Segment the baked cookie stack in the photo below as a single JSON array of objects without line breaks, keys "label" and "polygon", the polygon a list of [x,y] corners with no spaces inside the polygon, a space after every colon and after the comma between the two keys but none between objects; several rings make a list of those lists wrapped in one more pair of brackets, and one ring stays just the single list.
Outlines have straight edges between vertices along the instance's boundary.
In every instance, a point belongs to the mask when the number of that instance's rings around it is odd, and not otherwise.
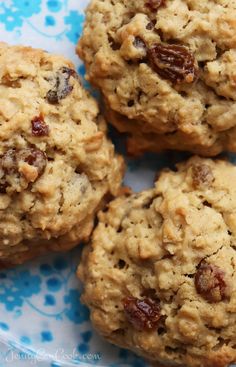
[{"label": "baked cookie stack", "polygon": [[[90,309],[92,322],[98,332],[110,342],[133,351],[158,366],[225,367],[236,361],[236,167],[226,161],[195,157],[178,165],[176,171],[166,170],[160,173],[154,188],[138,193],[128,193],[111,202],[98,216],[98,223],[89,245],[85,248],[77,274],[84,284],[83,301]],[[156,152],[169,149],[186,150],[204,156],[214,156],[225,150],[236,152],[236,2],[220,0],[203,1],[187,0],[94,0],[89,4],[83,35],[78,44],[77,50],[79,55],[85,62],[88,80],[102,92],[107,119],[121,132],[126,133],[128,152],[135,155],[148,151]]]},{"label": "baked cookie stack", "polygon": [[235,1],[213,0],[129,0],[93,0],[88,8],[84,32],[77,49],[79,55],[85,61],[88,80],[100,89],[103,95],[109,120],[118,130],[129,134],[128,149],[131,154],[139,154],[145,151],[157,151],[168,149],[188,150],[195,153],[207,156],[213,156],[224,150],[236,151],[236,32],[236,5]]},{"label": "baked cookie stack", "polygon": [[[73,64],[62,56],[51,55],[43,51],[21,46],[9,46],[0,42],[0,262],[2,266],[18,264],[50,250],[68,250],[82,241],[89,242],[84,248],[78,274],[84,285],[82,300],[90,309],[92,323],[99,333],[112,343],[132,350],[156,366],[225,367],[236,361],[236,167],[225,160],[215,160],[208,158],[226,150],[236,152],[236,0],[92,0],[87,10],[83,35],[78,44],[77,51],[86,64],[87,79],[102,92],[105,109],[105,118],[99,112],[98,104],[83,88]],[[124,159],[115,153],[113,143],[107,138],[106,119],[127,136],[127,149],[130,154],[137,155],[147,151],[157,152],[169,149],[189,151],[200,155],[178,165],[176,170],[162,170],[153,188],[139,193],[121,187],[124,170]]]}]

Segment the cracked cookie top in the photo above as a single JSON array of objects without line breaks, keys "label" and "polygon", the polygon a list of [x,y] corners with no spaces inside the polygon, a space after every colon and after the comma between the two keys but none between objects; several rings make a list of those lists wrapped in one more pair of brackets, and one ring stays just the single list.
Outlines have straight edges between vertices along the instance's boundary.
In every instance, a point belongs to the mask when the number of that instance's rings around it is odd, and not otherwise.
[{"label": "cracked cookie top", "polygon": [[47,249],[66,249],[82,240],[88,239],[92,229],[94,216],[98,208],[108,195],[117,193],[121,180],[123,164],[120,158],[114,154],[114,147],[106,137],[106,125],[99,113],[97,104],[84,90],[72,63],[62,57],[51,55],[41,50],[18,46],[11,47],[0,42],[0,209],[0,262],[21,262]]},{"label": "cracked cookie top", "polygon": [[[83,35],[78,45],[78,53],[85,62],[87,69],[87,76],[90,81],[102,90],[108,110],[112,110],[116,115],[110,113],[109,117],[112,123],[121,131],[129,132],[134,141],[129,142],[130,153],[139,153],[146,150],[158,151],[166,148],[187,150],[208,155],[214,155],[225,149],[236,151],[236,70],[236,1],[212,0],[199,1],[195,0],[92,0],[87,10],[87,15]],[[142,144],[142,135],[146,141]]]},{"label": "cracked cookie top", "polygon": [[99,223],[94,232],[90,246],[85,249],[78,273],[85,286],[82,299],[91,311],[91,319],[96,329],[107,339],[113,343],[132,350],[152,361],[165,365],[204,367],[224,367],[236,360],[236,249],[235,245],[236,229],[236,167],[227,162],[194,157],[185,163],[178,164],[176,172],[167,170],[162,172],[153,189],[121,197],[111,202],[107,209],[99,213]]}]

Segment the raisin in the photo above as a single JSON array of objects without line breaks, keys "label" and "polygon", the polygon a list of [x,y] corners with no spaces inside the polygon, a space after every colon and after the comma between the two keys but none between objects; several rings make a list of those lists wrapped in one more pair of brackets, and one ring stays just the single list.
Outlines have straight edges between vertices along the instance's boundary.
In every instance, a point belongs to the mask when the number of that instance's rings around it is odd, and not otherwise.
[{"label": "raisin", "polygon": [[205,164],[197,164],[192,166],[192,180],[194,188],[198,188],[202,186],[210,186],[214,180],[214,177],[211,169],[210,166],[209,166]]},{"label": "raisin", "polygon": [[146,29],[149,30],[153,30],[155,26],[156,22],[155,21],[151,21],[147,23],[149,24],[146,25]]},{"label": "raisin", "polygon": [[228,288],[227,284],[225,280],[225,272],[217,266],[206,262],[202,261],[195,275],[195,286],[198,293],[204,298],[211,303],[218,302],[228,298],[229,296]]},{"label": "raisin", "polygon": [[163,5],[165,5],[165,0],[149,0],[146,2],[146,6],[152,11],[155,11]]},{"label": "raisin", "polygon": [[136,36],[133,43],[134,47],[139,48],[145,50],[147,49],[145,42],[138,36]]},{"label": "raisin", "polygon": [[140,331],[145,330],[152,330],[156,328],[161,317],[160,308],[160,304],[150,298],[139,299],[134,297],[127,297],[123,300],[124,310],[125,314],[128,321],[132,324],[134,328]]},{"label": "raisin", "polygon": [[33,148],[25,148],[17,150],[13,149],[9,149],[0,159],[0,193],[5,193],[8,186],[11,186],[13,182],[19,183],[20,177],[24,175],[20,171],[20,164],[22,161],[27,163],[32,166],[34,166],[37,170],[37,177],[33,180],[35,180],[42,175],[44,171],[46,166],[47,160],[46,154],[40,150],[32,147]]},{"label": "raisin", "polygon": [[56,74],[54,85],[52,89],[48,91],[47,95],[46,96],[47,101],[52,104],[58,104],[60,100],[65,98],[70,94],[73,89],[73,86],[69,84],[70,77],[76,75],[76,73],[74,70],[67,67],[62,67]]},{"label": "raisin", "polygon": [[141,294],[141,296],[145,298],[149,298],[154,301],[158,301],[159,303],[159,300],[156,293],[156,290],[152,288],[145,288]]},{"label": "raisin", "polygon": [[195,60],[193,55],[187,47],[181,45],[169,44],[154,44],[149,50],[149,56],[152,66],[160,76],[173,82],[174,83],[181,83],[185,82],[188,83],[192,83],[196,79],[197,75],[197,69],[195,65]]},{"label": "raisin", "polygon": [[36,168],[37,168],[38,173],[38,177],[42,175],[45,169],[47,163],[47,159],[46,154],[42,151],[36,148],[24,148],[26,149],[22,149],[17,152],[17,160],[18,162],[23,161]]},{"label": "raisin", "polygon": [[109,44],[114,51],[119,50],[121,46],[111,35],[108,35]]},{"label": "raisin", "polygon": [[6,192],[6,190],[8,186],[6,182],[1,183],[1,178],[0,181],[0,194],[5,194]]},{"label": "raisin", "polygon": [[49,90],[46,97],[48,102],[51,104],[55,104],[59,103],[59,99],[58,97],[57,90]]},{"label": "raisin", "polygon": [[48,125],[44,122],[44,119],[42,115],[38,115],[40,116],[34,118],[31,122],[32,128],[32,135],[36,136],[37,137],[48,136],[49,134],[49,129]]},{"label": "raisin", "polygon": [[9,176],[15,178],[17,173],[17,168],[16,170],[17,164],[15,155],[15,151],[13,149],[9,149],[0,159],[0,192],[1,194],[5,194],[7,190],[7,189],[11,184],[11,179],[9,179]]}]

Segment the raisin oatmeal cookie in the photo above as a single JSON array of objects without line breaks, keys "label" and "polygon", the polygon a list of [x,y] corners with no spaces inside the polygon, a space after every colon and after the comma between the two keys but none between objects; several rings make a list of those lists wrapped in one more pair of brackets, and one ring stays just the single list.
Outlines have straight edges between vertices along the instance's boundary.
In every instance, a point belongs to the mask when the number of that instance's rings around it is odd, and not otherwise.
[{"label": "raisin oatmeal cookie", "polygon": [[212,156],[224,150],[236,151],[236,4],[235,0],[98,0],[92,0],[87,10],[84,32],[77,49],[79,55],[85,62],[87,69],[87,78],[102,91],[110,120],[120,131],[129,133],[128,148],[130,153],[137,154],[147,151],[159,151],[165,149],[187,150],[200,154]]},{"label": "raisin oatmeal cookie", "polygon": [[90,308],[92,321],[96,329],[110,342],[129,349],[152,361],[164,365],[204,367],[225,367],[236,360],[236,176],[236,167],[224,161],[215,161],[194,157],[185,163],[179,164],[175,172],[166,170],[162,172],[154,188],[137,194],[122,196],[110,203],[107,210],[99,212],[99,223],[93,235],[91,244],[84,251],[78,274],[85,287],[81,300]]},{"label": "raisin oatmeal cookie", "polygon": [[84,91],[72,63],[62,57],[51,55],[41,50],[18,46],[11,47],[1,42],[0,47],[0,224],[0,261],[1,265],[19,263],[47,250],[66,250],[83,240],[87,240],[91,232],[96,211],[109,196],[117,194],[122,177],[123,161],[119,156],[115,156],[113,145],[106,139],[106,124],[99,114],[96,102]]}]

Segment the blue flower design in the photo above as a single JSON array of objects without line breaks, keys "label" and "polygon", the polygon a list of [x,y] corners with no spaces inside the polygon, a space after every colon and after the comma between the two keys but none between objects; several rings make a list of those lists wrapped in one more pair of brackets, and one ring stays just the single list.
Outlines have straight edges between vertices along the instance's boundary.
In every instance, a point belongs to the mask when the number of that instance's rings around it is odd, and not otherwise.
[{"label": "blue flower design", "polygon": [[50,27],[51,27],[55,26],[56,22],[55,18],[53,16],[47,15],[45,18],[45,26]]},{"label": "blue flower design", "polygon": [[80,343],[77,348],[78,352],[82,354],[89,352],[89,345],[84,343]]},{"label": "blue flower design", "polygon": [[51,367],[62,367],[60,366],[62,365],[57,362],[52,362],[51,365]]},{"label": "blue flower design", "polygon": [[28,18],[35,14],[38,14],[41,10],[41,0],[33,0],[35,1],[27,0],[12,0],[12,5],[7,7],[4,3],[0,5],[0,8],[2,11],[0,15],[0,21],[4,24],[7,31],[11,31],[22,26],[24,18]]},{"label": "blue flower design", "polygon": [[41,280],[39,276],[37,275],[32,275],[29,270],[22,270],[21,272],[20,270],[12,280],[15,288],[19,289],[23,297],[30,297],[35,294],[39,293],[41,289]]},{"label": "blue flower design", "polygon": [[54,306],[56,303],[55,297],[49,294],[48,294],[46,295],[45,296],[45,300],[44,305],[47,306]]},{"label": "blue flower design", "polygon": [[83,305],[81,304],[80,299],[80,294],[78,290],[72,289],[71,289],[68,294],[64,297],[64,303],[70,306],[65,310],[65,314],[68,318],[70,320],[77,324],[80,324],[84,322],[89,320],[89,312],[87,308]]},{"label": "blue flower design", "polygon": [[58,278],[54,277],[53,277],[47,280],[47,286],[48,290],[52,292],[56,292],[60,291],[61,287],[62,287],[62,283]]},{"label": "blue flower design", "polygon": [[5,322],[0,322],[0,329],[4,331],[8,331],[9,329],[9,328],[8,324],[4,323]]},{"label": "blue flower design", "polygon": [[84,343],[89,343],[90,339],[91,341],[92,336],[92,332],[91,331],[87,331],[82,333],[81,334],[81,338],[83,339]]},{"label": "blue flower design", "polygon": [[47,276],[52,274],[53,273],[53,269],[52,268],[49,264],[45,263],[44,263],[40,265],[40,271],[42,275]]},{"label": "blue flower design", "polygon": [[41,334],[41,338],[42,342],[51,342],[53,340],[53,336],[51,332],[52,331],[42,331]]},{"label": "blue flower design", "polygon": [[12,8],[15,8],[20,11],[21,15],[24,17],[30,17],[34,14],[36,14],[40,12],[41,10],[41,4],[42,0],[13,0],[12,3]]},{"label": "blue flower design", "polygon": [[69,15],[64,18],[64,21],[66,25],[69,25],[69,29],[66,33],[66,35],[70,41],[76,44],[82,32],[84,19],[84,15],[76,11],[70,11]]},{"label": "blue flower design", "polygon": [[47,6],[50,11],[53,12],[59,12],[61,10],[62,6],[62,2],[59,0],[48,0],[47,2]]},{"label": "blue flower design", "polygon": [[21,27],[23,23],[23,20],[21,16],[21,12],[17,11],[14,11],[10,9],[5,8],[3,12],[0,15],[0,22],[5,24],[5,27],[7,31],[11,31],[18,27]]},{"label": "blue flower design", "polygon": [[23,336],[20,338],[20,342],[26,345],[30,345],[31,343],[31,339],[27,336]]},{"label": "blue flower design", "polygon": [[21,292],[17,291],[13,291],[9,288],[4,288],[6,289],[1,289],[0,298],[0,303],[2,303],[4,304],[7,311],[12,311],[17,307],[21,307],[23,303],[23,300],[21,296]]}]

